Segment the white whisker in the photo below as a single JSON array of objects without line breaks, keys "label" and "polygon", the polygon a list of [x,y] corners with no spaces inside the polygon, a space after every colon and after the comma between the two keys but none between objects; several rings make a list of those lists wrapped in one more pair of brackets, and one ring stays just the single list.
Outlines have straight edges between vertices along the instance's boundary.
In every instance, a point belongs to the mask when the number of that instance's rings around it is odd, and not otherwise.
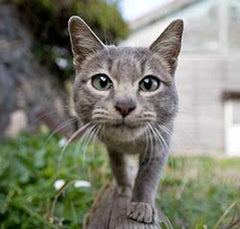
[{"label": "white whisker", "polygon": [[64,128],[69,125],[73,123],[75,119],[76,118],[71,118],[71,119],[64,122],[59,125],[49,136],[46,140],[45,145],[53,136],[53,135],[57,133]]},{"label": "white whisker", "polygon": [[166,142],[164,138],[158,130],[158,129],[151,125],[153,124],[149,123],[149,126],[151,130],[154,134],[157,138],[158,136],[159,142],[161,142],[162,143],[166,151],[169,151],[169,147]]},{"label": "white whisker", "polygon": [[91,123],[88,123],[86,124],[76,131],[69,139],[63,148],[59,157],[58,166],[59,169],[60,167],[60,163],[62,159],[64,153],[69,144],[81,133],[86,131],[86,130],[90,124]]},{"label": "white whisker", "polygon": [[[44,111],[40,111],[38,116],[35,120],[36,121],[38,121],[52,114],[60,112],[57,110],[58,109],[54,110],[53,110],[46,113]],[[67,111],[71,108],[75,108],[72,106],[65,105],[67,106],[62,106],[61,109],[65,111]],[[39,114],[42,113],[42,115]]]},{"label": "white whisker", "polygon": [[[99,132],[102,126],[97,126],[96,124],[94,125],[89,129],[87,131],[82,137],[81,141],[80,142],[80,148],[82,145],[83,155],[83,161],[85,160],[85,156],[88,146],[91,141],[92,141],[94,145],[95,143],[95,142],[97,135]],[[76,154],[76,149],[75,152]],[[82,144],[83,142],[83,146]]]},{"label": "white whisker", "polygon": [[95,135],[93,136],[92,145],[93,143],[93,148],[92,153],[94,153],[95,149],[95,144],[97,136],[99,133],[102,127],[102,126],[101,124],[95,132]]},{"label": "white whisker", "polygon": [[159,125],[157,126],[167,134],[170,136],[172,135],[172,131],[167,128],[167,127],[163,125]]},{"label": "white whisker", "polygon": [[[172,131],[165,126],[161,124],[162,125],[158,125],[159,128],[164,132],[171,137],[173,142],[174,140],[175,142],[174,138],[172,138],[172,134]],[[168,150],[169,152],[169,161],[172,162],[173,160],[171,155],[171,151],[169,150]],[[167,148],[169,149],[169,147]]]},{"label": "white whisker", "polygon": [[98,129],[98,128],[95,124],[94,127],[91,129],[89,134],[87,138],[86,144],[84,146],[83,157],[83,161],[85,161],[85,157],[87,149],[88,146],[90,142],[95,134],[95,133]]},{"label": "white whisker", "polygon": [[91,129],[87,129],[83,135],[81,136],[80,140],[77,144],[74,151],[74,155],[76,155],[78,147],[79,145],[82,151],[84,147],[85,147],[87,139],[88,139],[90,134],[92,130],[96,125],[94,125],[89,128]]}]

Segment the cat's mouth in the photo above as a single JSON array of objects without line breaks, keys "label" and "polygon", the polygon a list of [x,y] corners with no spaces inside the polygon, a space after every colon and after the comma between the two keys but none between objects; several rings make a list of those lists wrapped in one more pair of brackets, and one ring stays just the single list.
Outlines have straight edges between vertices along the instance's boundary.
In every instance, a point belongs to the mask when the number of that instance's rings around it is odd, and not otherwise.
[{"label": "cat's mouth", "polygon": [[142,124],[135,122],[127,120],[124,118],[120,119],[122,120],[116,120],[116,122],[111,124],[112,127],[119,128],[134,129],[138,128],[142,126]]}]

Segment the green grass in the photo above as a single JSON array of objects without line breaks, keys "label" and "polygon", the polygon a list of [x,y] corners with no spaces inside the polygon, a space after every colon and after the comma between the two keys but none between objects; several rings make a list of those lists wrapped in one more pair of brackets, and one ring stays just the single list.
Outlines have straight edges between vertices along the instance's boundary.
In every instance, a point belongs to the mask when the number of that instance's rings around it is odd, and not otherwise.
[{"label": "green grass", "polygon": [[[11,228],[81,228],[84,220],[84,216],[90,208],[98,191],[104,183],[111,182],[111,173],[107,161],[107,155],[104,148],[101,144],[89,147],[85,155],[81,150],[81,145],[70,145],[65,152],[61,154],[62,149],[58,144],[60,140],[57,136],[46,142],[49,133],[42,133],[35,136],[23,135],[16,139],[1,144],[0,153],[0,229]],[[240,217],[240,159],[214,159],[206,157],[172,157],[166,167],[158,192],[157,202],[169,220],[173,228],[207,229],[230,228],[240,228],[239,224],[234,227],[228,227]],[[76,188],[73,183],[77,180],[85,180],[90,181],[92,187],[82,187]],[[59,191],[54,188],[55,180],[63,179],[66,183]]]},{"label": "green grass", "polygon": [[[163,176],[159,189],[158,202],[164,213],[170,220],[172,222],[173,228],[194,228],[198,229],[203,228],[227,228],[234,222],[240,220],[240,159],[216,159],[205,157],[176,157],[169,161],[169,164]],[[240,228],[240,222],[236,226],[230,228]]]}]

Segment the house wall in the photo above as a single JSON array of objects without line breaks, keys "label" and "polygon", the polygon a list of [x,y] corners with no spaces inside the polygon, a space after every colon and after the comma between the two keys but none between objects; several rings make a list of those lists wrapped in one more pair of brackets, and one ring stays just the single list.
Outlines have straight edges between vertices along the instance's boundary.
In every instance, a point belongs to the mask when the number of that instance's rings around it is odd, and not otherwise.
[{"label": "house wall", "polygon": [[173,151],[179,153],[204,154],[215,154],[222,155],[225,150],[224,110],[224,104],[222,98],[223,91],[240,91],[240,56],[231,56],[195,55],[185,55],[180,56],[176,77],[177,85],[179,93],[179,113],[175,125],[175,131],[173,139]]}]

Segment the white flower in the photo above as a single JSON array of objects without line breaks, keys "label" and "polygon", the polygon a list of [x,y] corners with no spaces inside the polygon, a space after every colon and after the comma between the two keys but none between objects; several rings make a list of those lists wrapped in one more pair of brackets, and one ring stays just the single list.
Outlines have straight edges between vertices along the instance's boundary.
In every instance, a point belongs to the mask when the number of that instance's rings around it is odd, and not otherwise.
[{"label": "white flower", "polygon": [[82,180],[77,180],[76,182],[75,180],[74,187],[78,188],[81,187],[91,187],[91,186],[90,182]]},{"label": "white flower", "polygon": [[57,180],[56,180],[54,184],[54,188],[57,190],[59,190],[64,186],[65,182],[65,180],[61,179]]},{"label": "white flower", "polygon": [[59,147],[62,147],[60,148],[64,147],[67,142],[67,139],[66,138],[62,138],[58,143]]}]

